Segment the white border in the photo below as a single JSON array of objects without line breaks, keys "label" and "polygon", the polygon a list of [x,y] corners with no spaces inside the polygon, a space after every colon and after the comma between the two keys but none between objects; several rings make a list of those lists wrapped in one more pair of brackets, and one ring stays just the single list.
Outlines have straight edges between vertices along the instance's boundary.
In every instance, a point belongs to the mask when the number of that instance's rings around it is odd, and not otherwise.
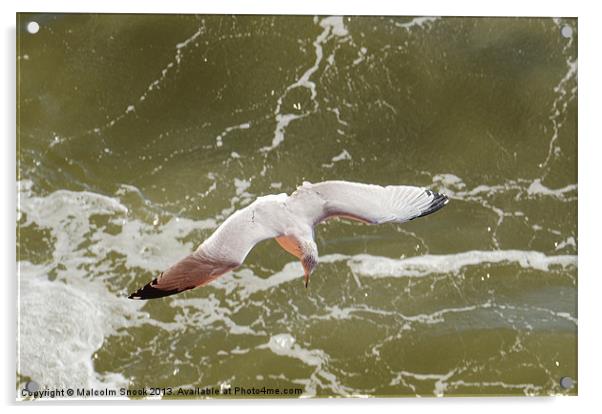
[{"label": "white border", "polygon": [[83,12],[166,13],[212,13],[235,14],[306,14],[310,15],[321,14],[398,15],[447,15],[480,16],[486,15],[501,16],[513,15],[529,16],[573,17],[586,6],[581,6],[575,1],[533,1],[507,0],[503,2],[492,2],[461,0],[448,1],[444,0],[389,1],[381,0],[360,1],[356,0],[306,0],[293,2],[280,0],[232,0],[220,2],[214,1],[199,1],[171,0],[167,1],[149,0],[142,2],[126,2],[122,0],[112,0],[79,2],[75,4],[68,0],[45,1],[41,0],[20,0],[17,5],[18,11],[46,12]]},{"label": "white border", "polygon": [[[276,14],[451,15],[476,16],[561,16],[578,17],[579,53],[578,61],[579,107],[579,391],[579,397],[551,398],[469,398],[357,400],[265,401],[209,401],[170,403],[180,410],[233,410],[257,413],[273,410],[289,413],[313,411],[342,410],[357,413],[370,409],[381,411],[417,410],[421,412],[470,413],[474,412],[505,413],[512,409],[559,413],[587,411],[599,402],[599,372],[602,367],[600,355],[601,348],[598,296],[602,294],[600,264],[596,257],[602,231],[599,220],[602,203],[598,180],[602,138],[597,121],[602,93],[599,42],[602,38],[599,9],[593,1],[540,1],[508,0],[495,2],[460,0],[421,0],[398,2],[382,0],[300,0],[293,3],[286,0],[231,0],[226,2],[173,0],[144,0],[140,2],[117,0],[75,2],[67,0],[0,1],[3,34],[0,83],[3,94],[0,113],[3,128],[2,175],[2,229],[1,248],[3,271],[2,307],[3,335],[0,344],[2,359],[0,381],[3,403],[10,413],[24,408],[14,404],[15,354],[15,217],[15,15],[16,11],[77,12]],[[80,411],[82,407],[74,404],[50,405],[26,404],[25,410],[37,405],[39,409],[62,413]],[[147,412],[159,412],[168,409],[166,403],[134,407]],[[85,410],[100,412],[110,408],[86,403]],[[141,403],[128,403],[132,407]]]}]

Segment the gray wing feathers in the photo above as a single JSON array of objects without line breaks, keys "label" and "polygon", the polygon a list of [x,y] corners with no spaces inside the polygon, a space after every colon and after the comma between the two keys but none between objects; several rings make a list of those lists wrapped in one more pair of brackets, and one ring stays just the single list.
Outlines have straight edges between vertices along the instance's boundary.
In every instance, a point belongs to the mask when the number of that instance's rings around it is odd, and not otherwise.
[{"label": "gray wing feathers", "polygon": [[227,262],[235,262],[241,264],[252,248],[258,243],[266,239],[275,237],[279,234],[266,218],[266,214],[262,212],[261,208],[257,208],[257,202],[238,211],[231,216],[204,242],[198,247],[197,252],[201,252],[215,260]]},{"label": "gray wing feathers", "polygon": [[260,217],[256,217],[253,205],[240,210],[231,216],[194,252],[173,265],[159,276],[146,285],[130,295],[129,299],[151,299],[167,296],[205,285],[225,273],[241,265],[248,253],[259,241],[276,236],[274,231]]},{"label": "gray wing feathers", "polygon": [[316,223],[330,218],[338,216],[376,224],[391,222],[405,222],[421,216],[429,214],[443,207],[448,201],[447,197],[424,188],[409,186],[382,186],[341,181],[329,181],[315,184],[306,183],[298,190],[301,195],[313,192],[325,201],[321,216],[316,218]]},{"label": "gray wing feathers", "polygon": [[305,183],[289,197],[284,194],[261,197],[251,204],[233,214],[193,253],[175,264],[152,281],[129,296],[133,299],[151,299],[170,295],[207,284],[219,276],[239,266],[253,247],[262,240],[275,237],[285,250],[300,258],[306,270],[306,283],[308,275],[307,267],[313,269],[318,254],[307,255],[299,241],[304,238],[311,240],[312,226],[331,217],[343,217],[373,224],[392,222],[403,222],[435,212],[444,206],[448,201],[447,197],[424,188],[408,186],[383,186],[337,181],[329,181],[315,184]]}]

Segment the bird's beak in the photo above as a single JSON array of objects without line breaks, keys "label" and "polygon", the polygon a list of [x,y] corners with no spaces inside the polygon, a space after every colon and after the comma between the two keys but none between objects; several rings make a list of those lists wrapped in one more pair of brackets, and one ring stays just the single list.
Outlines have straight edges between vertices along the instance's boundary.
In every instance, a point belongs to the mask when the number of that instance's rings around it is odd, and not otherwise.
[{"label": "bird's beak", "polygon": [[309,273],[305,272],[304,276],[305,288],[307,289],[309,281]]}]

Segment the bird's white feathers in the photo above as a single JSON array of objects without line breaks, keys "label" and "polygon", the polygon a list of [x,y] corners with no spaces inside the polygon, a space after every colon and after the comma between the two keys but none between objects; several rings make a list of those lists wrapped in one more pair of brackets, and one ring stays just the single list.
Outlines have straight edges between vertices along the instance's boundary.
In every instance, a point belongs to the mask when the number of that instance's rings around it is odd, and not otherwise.
[{"label": "bird's white feathers", "polygon": [[278,224],[278,217],[282,215],[280,205],[286,198],[286,194],[281,195],[260,197],[248,206],[237,211],[225,220],[213,234],[199,246],[197,250],[216,260],[242,263],[249,252],[256,244],[266,239],[273,238],[281,235],[282,230]]},{"label": "bird's white feathers", "polygon": [[394,222],[402,223],[425,214],[441,196],[426,189],[412,186],[382,186],[341,181],[327,181],[315,184],[305,183],[290,196],[283,194],[260,197],[248,206],[236,212],[225,221],[198,249],[213,259],[241,263],[254,245],[265,239],[280,237],[287,237],[293,240],[313,240],[313,226],[331,217],[349,218],[371,224]]},{"label": "bird's white feathers", "polygon": [[[447,197],[423,188],[408,186],[382,186],[341,181],[328,181],[314,184],[306,182],[291,195],[282,194],[259,197],[251,204],[233,214],[204,242],[198,247],[197,251],[169,269],[158,278],[129,297],[143,299],[165,296],[208,283],[221,274],[240,265],[253,247],[263,240],[275,237],[283,248],[300,259],[309,273],[317,261],[317,250],[313,237],[315,225],[332,217],[347,218],[373,224],[392,222],[401,223],[436,211],[447,203]],[[195,265],[200,271],[195,274]]]},{"label": "bird's white feathers", "polygon": [[424,188],[409,186],[383,186],[340,181],[328,181],[314,184],[306,183],[292,194],[290,204],[298,204],[301,211],[305,205],[314,205],[316,195],[324,202],[319,210],[312,209],[307,218],[313,225],[332,217],[340,217],[353,219],[371,224],[380,224],[390,222],[402,223],[418,217],[428,210],[439,195]]}]

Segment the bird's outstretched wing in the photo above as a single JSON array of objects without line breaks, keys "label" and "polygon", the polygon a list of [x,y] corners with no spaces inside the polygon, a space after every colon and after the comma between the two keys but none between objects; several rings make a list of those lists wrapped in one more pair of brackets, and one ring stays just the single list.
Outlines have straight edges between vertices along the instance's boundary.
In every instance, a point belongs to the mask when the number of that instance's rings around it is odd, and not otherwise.
[{"label": "bird's outstretched wing", "polygon": [[317,253],[307,254],[309,243],[305,247],[298,242],[312,233],[311,226],[332,217],[343,217],[373,224],[392,222],[403,222],[435,212],[444,206],[448,201],[447,197],[423,188],[407,186],[381,186],[338,181],[328,181],[316,184],[305,183],[289,197],[284,194],[261,197],[251,204],[233,214],[194,252],[172,266],[148,284],[130,295],[130,299],[148,299],[166,296],[204,285],[230,270],[240,266],[251,249],[262,240],[276,237],[284,249],[301,258],[307,273],[307,268],[313,268],[315,263],[303,262],[317,257]]},{"label": "bird's outstretched wing", "polygon": [[200,286],[205,285],[221,275],[239,266],[239,264],[213,260],[197,252],[187,256],[179,261],[143,287],[128,296],[131,299],[151,299],[158,298],[182,292]]},{"label": "bird's outstretched wing", "polygon": [[[187,256],[172,266],[152,281],[129,296],[130,299],[153,299],[178,293],[207,284],[221,275],[239,266],[253,247],[262,240],[278,236],[278,234],[265,218],[265,214],[261,214],[262,208],[256,209],[258,201],[238,211],[231,216],[193,253]],[[261,205],[265,209],[266,202],[262,200]]]},{"label": "bird's outstretched wing", "polygon": [[448,197],[424,188],[411,186],[383,186],[342,181],[326,181],[317,184],[305,183],[292,194],[290,204],[310,215],[309,219],[315,224],[333,217],[341,217],[372,224],[395,222],[401,223],[430,214],[442,208],[448,201]]}]

